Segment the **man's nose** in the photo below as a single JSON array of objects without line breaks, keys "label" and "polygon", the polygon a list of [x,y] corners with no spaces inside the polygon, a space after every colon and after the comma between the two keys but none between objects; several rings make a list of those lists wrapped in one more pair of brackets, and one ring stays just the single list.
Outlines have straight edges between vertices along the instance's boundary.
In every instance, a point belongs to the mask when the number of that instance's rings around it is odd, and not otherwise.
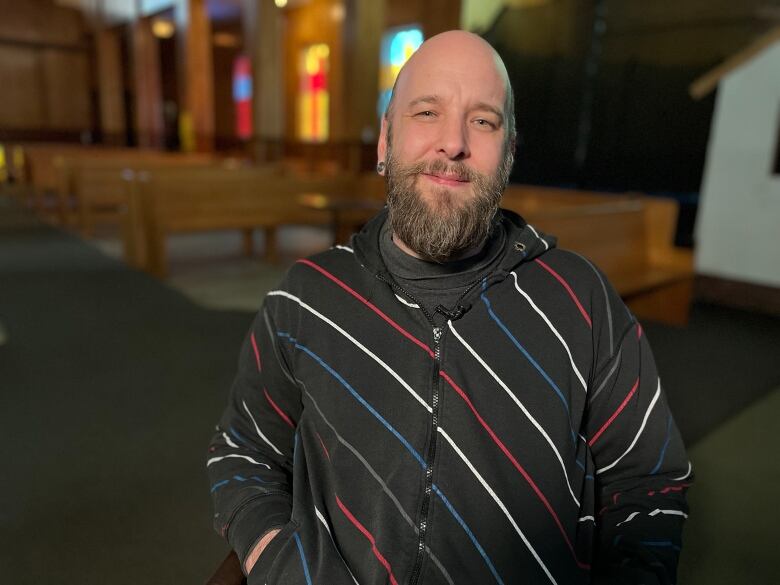
[{"label": "man's nose", "polygon": [[438,152],[451,160],[461,160],[470,157],[468,141],[467,129],[463,123],[459,121],[454,121],[443,124],[439,140]]}]

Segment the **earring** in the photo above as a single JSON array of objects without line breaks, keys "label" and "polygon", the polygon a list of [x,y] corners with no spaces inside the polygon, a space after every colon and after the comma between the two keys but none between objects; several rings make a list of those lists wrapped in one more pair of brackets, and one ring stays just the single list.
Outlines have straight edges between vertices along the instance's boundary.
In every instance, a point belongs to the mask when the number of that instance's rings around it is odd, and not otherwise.
[{"label": "earring", "polygon": [[379,175],[383,175],[385,171],[385,166],[386,168],[385,162],[381,161],[377,163],[376,170]]}]

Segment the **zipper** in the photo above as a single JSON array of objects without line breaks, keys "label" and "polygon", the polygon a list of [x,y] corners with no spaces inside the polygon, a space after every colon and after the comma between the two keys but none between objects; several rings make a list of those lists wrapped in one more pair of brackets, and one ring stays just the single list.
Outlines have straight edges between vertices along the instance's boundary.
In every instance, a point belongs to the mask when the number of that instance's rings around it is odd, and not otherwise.
[{"label": "zipper", "polygon": [[395,290],[402,293],[418,305],[431,326],[433,335],[434,366],[432,374],[432,404],[431,429],[425,461],[425,485],[419,519],[417,526],[418,536],[418,544],[416,557],[408,585],[416,585],[420,579],[426,544],[425,544],[428,526],[428,518],[432,493],[433,479],[433,470],[436,451],[437,433],[439,417],[439,384],[441,349],[441,340],[444,332],[442,327],[436,326],[433,317],[420,301],[391,279],[387,279],[383,274],[377,272],[375,276]]},{"label": "zipper", "polygon": [[434,343],[434,365],[432,383],[432,403],[431,432],[426,459],[425,480],[425,485],[418,529],[418,546],[416,558],[408,585],[416,585],[420,578],[426,545],[425,546],[428,524],[428,518],[432,493],[434,461],[436,453],[437,434],[439,415],[439,376],[440,368],[442,328],[434,326],[432,330]]}]

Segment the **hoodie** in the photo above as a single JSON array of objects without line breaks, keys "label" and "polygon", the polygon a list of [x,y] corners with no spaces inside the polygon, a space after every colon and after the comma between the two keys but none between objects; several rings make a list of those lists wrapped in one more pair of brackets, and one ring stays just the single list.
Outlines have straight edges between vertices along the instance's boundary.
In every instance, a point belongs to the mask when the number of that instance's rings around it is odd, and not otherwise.
[{"label": "hoodie", "polygon": [[692,469],[668,406],[644,331],[600,272],[582,256],[555,248],[555,239],[540,233],[514,213],[502,211],[507,243],[492,273],[467,288],[441,326],[388,274],[378,247],[386,213],[382,212],[346,245],[294,263],[278,289],[269,292],[245,339],[227,407],[210,444],[207,465],[215,508],[214,525],[243,560],[267,531],[280,528],[248,575],[249,585],[279,583],[449,585],[464,583],[674,583]]}]

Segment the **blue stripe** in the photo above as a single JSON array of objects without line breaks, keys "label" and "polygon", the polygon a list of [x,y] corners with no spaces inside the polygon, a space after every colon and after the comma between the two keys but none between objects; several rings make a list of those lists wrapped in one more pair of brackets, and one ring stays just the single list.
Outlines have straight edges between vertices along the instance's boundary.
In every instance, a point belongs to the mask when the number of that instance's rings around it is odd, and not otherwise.
[{"label": "blue stripe", "polygon": [[477,540],[473,533],[462,518],[457,512],[449,501],[439,489],[437,485],[433,484],[432,487],[433,491],[437,494],[452,515],[466,533],[469,538],[484,560],[497,582],[503,585],[503,581],[497,572],[495,567],[481,545]]},{"label": "blue stripe", "polygon": [[247,445],[247,441],[231,426],[229,429],[229,433],[237,440],[245,445]]},{"label": "blue stripe", "polygon": [[307,585],[312,585],[312,582],[308,566],[303,548],[302,543],[299,536],[296,531],[293,535],[296,543],[301,560],[302,565]]},{"label": "blue stripe", "polygon": [[671,414],[669,414],[666,435],[666,439],[661,451],[658,462],[650,473],[651,476],[657,473],[664,459],[666,451],[670,441],[670,434],[672,419]]},{"label": "blue stripe", "polygon": [[227,480],[223,480],[216,483],[211,487],[210,492],[213,493],[228,483],[229,483],[229,480],[225,479]]},{"label": "blue stripe", "polygon": [[417,461],[423,469],[426,469],[426,465],[422,457],[401,434],[376,411],[339,373],[334,370],[316,354],[306,347],[300,344],[293,338],[286,334],[278,332],[279,336],[288,338],[292,344],[293,342],[296,348],[300,349],[306,353],[316,361],[345,387],[352,395],[355,399],[359,402],[397,438]]},{"label": "blue stripe", "polygon": [[[567,419],[570,415],[569,406],[563,394],[556,384],[526,350],[517,340],[502,321],[498,317],[494,312],[490,303],[484,293],[480,296],[487,308],[489,315],[493,319],[512,342],[523,354],[548,383],[556,393],[562,402],[567,414]],[[570,424],[572,439],[575,439],[575,434]]]}]

